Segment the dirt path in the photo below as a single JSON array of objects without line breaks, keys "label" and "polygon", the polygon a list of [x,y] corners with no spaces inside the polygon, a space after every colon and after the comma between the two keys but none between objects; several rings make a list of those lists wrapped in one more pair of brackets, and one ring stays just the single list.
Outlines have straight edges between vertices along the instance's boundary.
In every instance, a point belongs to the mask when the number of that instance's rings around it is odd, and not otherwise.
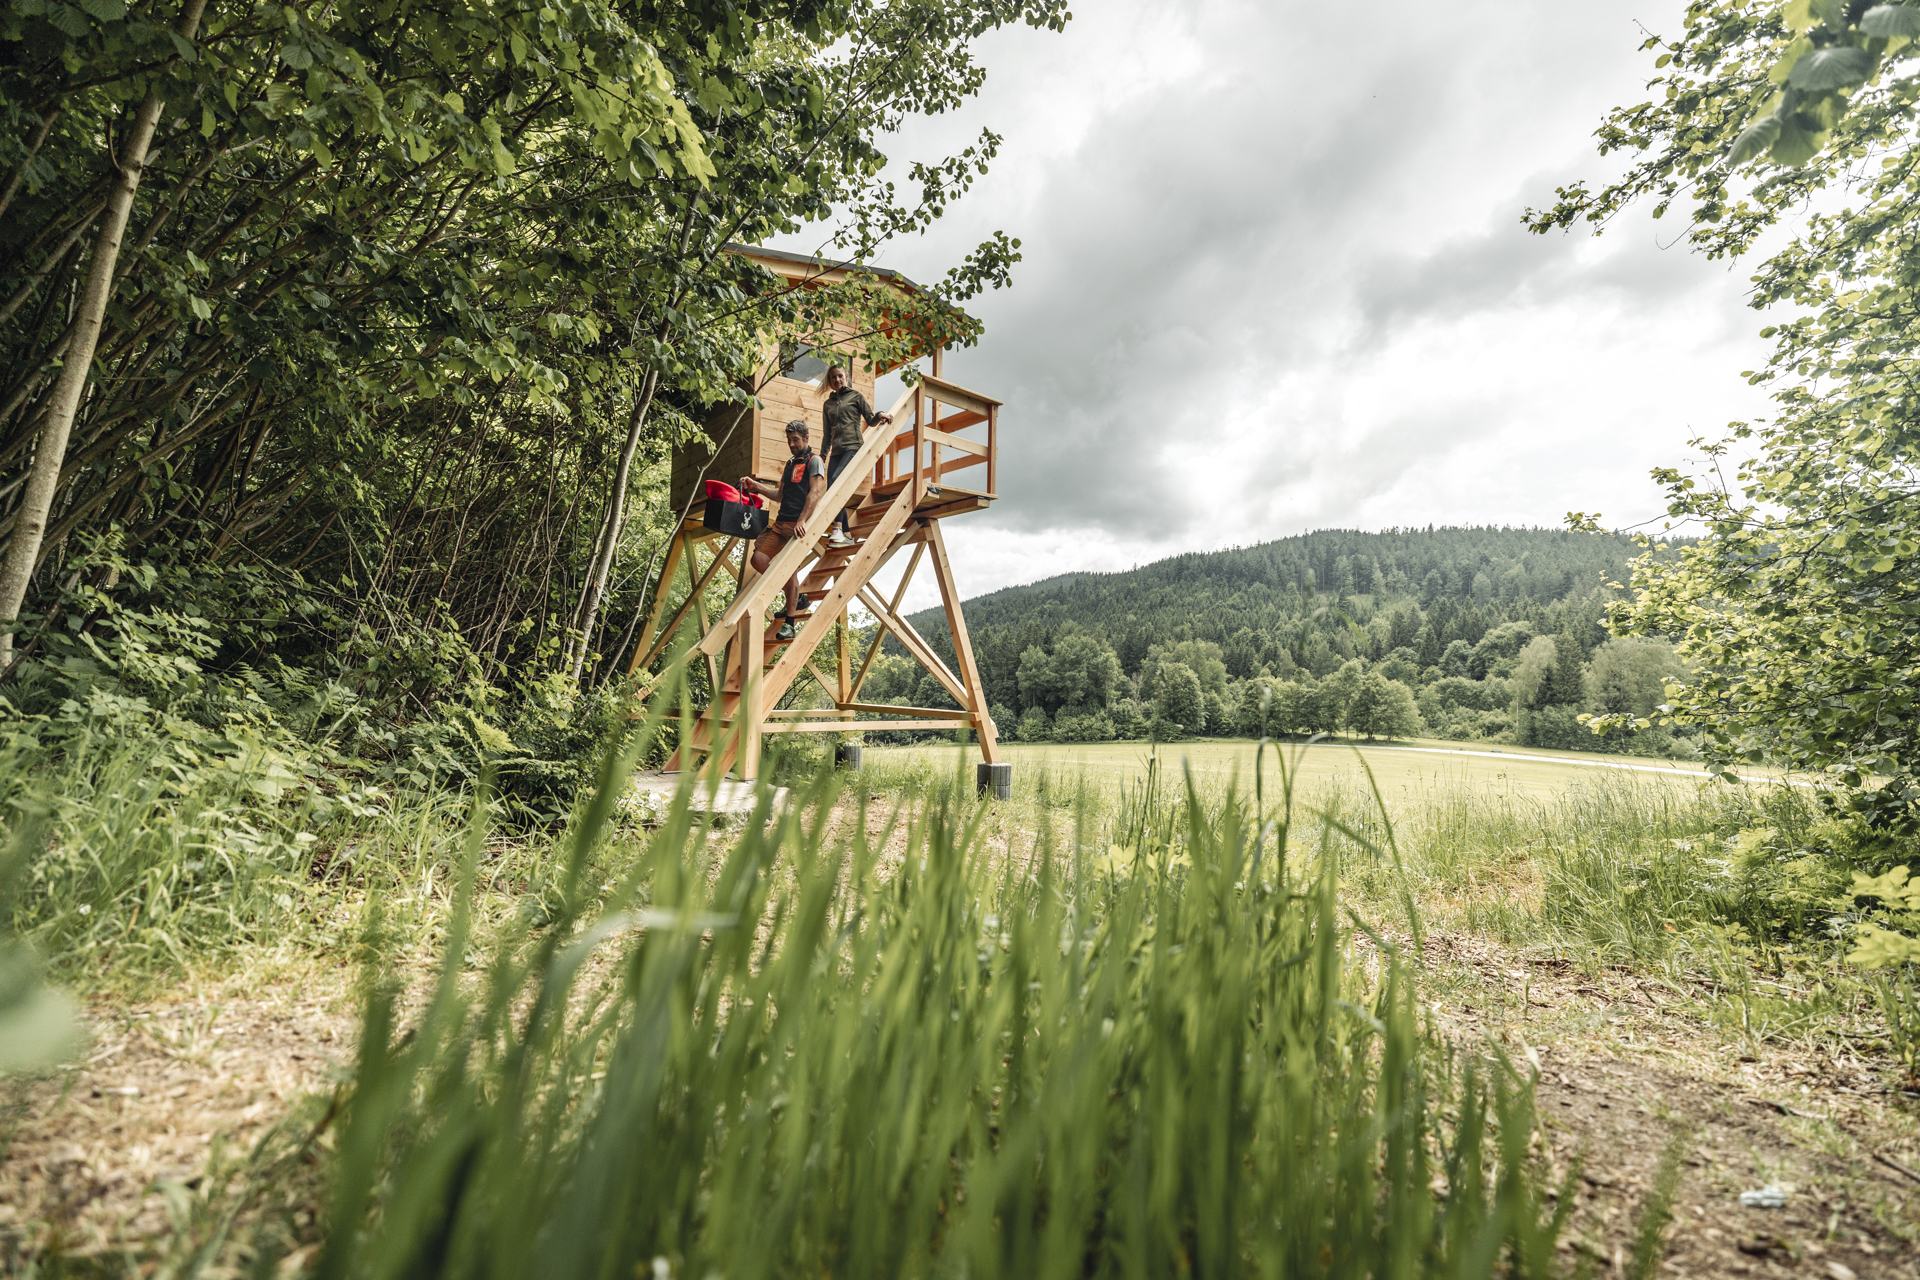
[{"label": "dirt path", "polygon": [[[1477,938],[1455,935],[1426,939],[1433,981],[1448,993],[1434,1005],[1446,1034],[1465,1049],[1498,1040],[1520,1066],[1538,1065],[1536,1101],[1543,1144],[1556,1180],[1578,1164],[1575,1208],[1563,1248],[1588,1254],[1603,1273],[1619,1275],[1632,1258],[1642,1211],[1670,1145],[1682,1158],[1659,1269],[1669,1276],[1800,1276],[1834,1280],[1920,1277],[1920,1095],[1893,1086],[1887,1061],[1859,1057],[1839,1041],[1795,1042],[1771,1038],[1749,1045],[1710,1022],[1711,1003],[1621,966],[1595,975],[1564,957],[1529,957]],[[1776,1208],[1743,1207],[1739,1194],[1771,1186],[1786,1191],[1786,1203]]]},{"label": "dirt path", "polygon": [[[1578,1204],[1567,1248],[1589,1252],[1617,1275],[1633,1253],[1639,1218],[1665,1151],[1677,1139],[1683,1162],[1660,1266],[1678,1276],[1804,1275],[1836,1280],[1915,1277],[1920,1268],[1911,1238],[1902,1239],[1896,1229],[1911,1231],[1920,1190],[1920,1172],[1877,1149],[1889,1135],[1877,1132],[1871,1107],[1824,1098],[1819,1112],[1805,1111],[1714,1081],[1691,1078],[1646,1064],[1547,1053],[1537,1091],[1540,1122],[1556,1166],[1563,1169],[1579,1158]],[[1769,1186],[1786,1190],[1786,1204],[1776,1208],[1742,1207],[1739,1194]]]},{"label": "dirt path", "polygon": [[82,1065],[61,1078],[14,1085],[5,1096],[6,1149],[0,1167],[0,1273],[13,1270],[23,1251],[38,1253],[51,1247],[79,1253],[96,1253],[161,1237],[169,1226],[169,1196],[179,1212],[181,1189],[195,1193],[217,1155],[239,1159],[305,1094],[330,1088],[335,1068],[346,1060],[357,1020],[343,970],[341,992],[307,999],[272,993],[179,1003],[146,1003],[120,1009],[97,1005],[87,1011],[93,1039]]}]

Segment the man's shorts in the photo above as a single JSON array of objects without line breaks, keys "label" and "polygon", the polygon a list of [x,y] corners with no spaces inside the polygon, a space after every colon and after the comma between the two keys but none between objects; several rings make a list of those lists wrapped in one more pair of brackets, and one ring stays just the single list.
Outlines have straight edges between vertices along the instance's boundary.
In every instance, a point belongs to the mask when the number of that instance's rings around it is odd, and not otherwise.
[{"label": "man's shorts", "polygon": [[797,521],[777,521],[769,524],[768,528],[754,543],[754,553],[772,558],[789,542],[795,538]]}]

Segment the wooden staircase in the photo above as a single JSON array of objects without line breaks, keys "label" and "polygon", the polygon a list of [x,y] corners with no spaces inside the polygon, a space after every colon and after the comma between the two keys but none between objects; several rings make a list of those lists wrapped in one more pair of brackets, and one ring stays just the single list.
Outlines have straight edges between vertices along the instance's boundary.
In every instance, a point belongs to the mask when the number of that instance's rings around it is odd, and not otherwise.
[{"label": "wooden staircase", "polygon": [[[991,491],[960,490],[940,483],[940,448],[970,455],[956,467],[993,459],[993,450],[949,433],[991,418],[994,402],[928,379],[943,390],[932,393],[977,405],[978,416],[921,417],[921,404],[932,399],[926,387],[910,388],[892,411],[897,418],[912,405],[915,425],[907,432],[872,431],[856,458],[823,493],[814,518],[822,524],[810,543],[789,542],[758,576],[743,567],[736,598],[687,653],[708,659],[717,694],[666,767],[757,776],[762,734],[893,728],[973,728],[987,763],[999,764],[1000,755],[939,523],[942,516],[982,508],[992,499]],[[881,706],[858,702],[859,688],[882,641],[891,635],[953,695],[961,710]],[[898,612],[909,578],[924,558],[936,572],[959,669],[951,670]],[[844,643],[838,679],[822,674],[812,659],[831,631],[845,625],[847,609],[857,603],[880,619],[880,631],[856,678],[849,672]],[[790,641],[779,638],[780,620],[766,615],[790,574],[803,569],[800,592],[810,608]],[[836,696],[834,710],[777,710],[778,703],[808,669]],[[867,476],[873,479],[869,501],[850,513],[854,545],[838,549],[825,544],[826,516],[844,506]],[[889,603],[875,587],[874,576],[907,546],[914,554]],[[637,667],[665,601],[664,590],[634,652]],[[912,466],[900,467],[901,442],[912,439]],[[697,597],[720,563],[718,557],[691,592]],[[855,720],[863,712],[905,717],[889,721]],[[648,652],[656,655],[668,637],[662,632]],[[669,630],[696,604],[690,597]],[[682,530],[690,557],[693,530]]]}]

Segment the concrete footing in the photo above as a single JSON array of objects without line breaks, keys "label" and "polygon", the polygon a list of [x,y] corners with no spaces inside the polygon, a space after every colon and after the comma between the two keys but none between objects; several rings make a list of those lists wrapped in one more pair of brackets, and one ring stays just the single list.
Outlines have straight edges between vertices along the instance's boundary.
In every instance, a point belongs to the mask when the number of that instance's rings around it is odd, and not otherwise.
[{"label": "concrete footing", "polygon": [[1009,800],[1011,796],[1011,763],[990,764],[982,762],[976,765],[976,782],[978,794],[1000,800]]}]

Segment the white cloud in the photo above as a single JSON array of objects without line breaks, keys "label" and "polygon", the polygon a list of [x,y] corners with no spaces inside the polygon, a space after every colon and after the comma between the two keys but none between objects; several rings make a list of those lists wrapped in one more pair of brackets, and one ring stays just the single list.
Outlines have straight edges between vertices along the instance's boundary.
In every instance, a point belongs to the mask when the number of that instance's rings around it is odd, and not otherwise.
[{"label": "white cloud", "polygon": [[1634,17],[1676,28],[1680,3],[1520,6],[1477,0],[1446,7],[1395,0],[1365,8],[1211,0],[1177,6],[1107,0],[1080,12],[1063,36],[1013,29],[987,39],[988,90],[967,112],[913,126],[894,151],[922,157],[961,144],[984,123],[1008,139],[993,173],[926,238],[891,249],[887,263],[927,279],[996,227],[1024,240],[1014,288],[978,300],[988,333],[981,347],[949,356],[948,376],[1006,399],[999,504],[947,527],[968,595],[1073,569],[1114,569],[1184,550],[1256,542],[1309,528],[1459,523],[1556,523],[1567,509],[1598,510],[1616,522],[1645,519],[1660,509],[1647,468],[1681,458],[1688,439],[1764,410],[1738,373],[1764,359],[1759,317],[1742,305],[1746,273],[1659,246],[1683,229],[1633,214],[1602,238],[1527,235],[1518,215],[1573,177],[1606,177],[1589,136],[1607,106],[1638,99],[1651,69]]}]

